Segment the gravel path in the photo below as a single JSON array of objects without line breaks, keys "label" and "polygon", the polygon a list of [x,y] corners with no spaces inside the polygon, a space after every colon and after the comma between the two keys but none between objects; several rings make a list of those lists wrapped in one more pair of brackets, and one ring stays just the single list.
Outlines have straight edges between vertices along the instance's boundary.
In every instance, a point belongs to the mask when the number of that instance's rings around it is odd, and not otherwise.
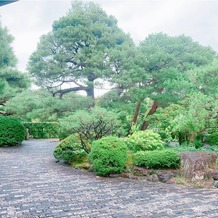
[{"label": "gravel path", "polygon": [[33,218],[44,217],[61,218],[68,217],[73,218],[86,217],[95,218],[93,217],[109,218],[113,217],[122,218],[147,217],[159,218],[170,217],[182,217],[186,218],[191,217],[218,217],[218,192],[215,188],[210,190],[186,188],[172,184],[155,183],[147,182],[140,180],[134,180],[122,178],[102,178],[96,177],[91,173],[77,170],[56,162],[52,154],[55,146],[57,142],[49,140],[33,140],[23,142],[22,146],[7,148],[0,148],[0,218]]}]

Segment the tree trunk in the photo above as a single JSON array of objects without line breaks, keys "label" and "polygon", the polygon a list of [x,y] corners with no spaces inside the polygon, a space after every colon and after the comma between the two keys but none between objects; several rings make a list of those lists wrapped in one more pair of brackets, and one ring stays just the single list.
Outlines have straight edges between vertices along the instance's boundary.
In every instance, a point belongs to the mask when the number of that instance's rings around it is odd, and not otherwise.
[{"label": "tree trunk", "polygon": [[138,100],[137,104],[136,105],[132,120],[130,126],[131,127],[129,131],[129,135],[130,134],[134,133],[132,131],[132,127],[136,122],[138,117],[141,104],[141,100]]},{"label": "tree trunk", "polygon": [[136,105],[133,117],[131,122],[131,126],[135,124],[137,120],[140,108],[141,104],[141,100],[139,100]]},{"label": "tree trunk", "polygon": [[[153,115],[156,111],[158,107],[158,101],[154,101],[154,102],[151,108],[147,114],[145,118],[146,118],[151,115]],[[145,120],[142,125],[141,128],[141,130],[146,130],[147,129],[149,124],[147,124],[149,123]]]},{"label": "tree trunk", "polygon": [[90,73],[88,77],[88,87],[86,89],[87,97],[91,97],[92,101],[93,101],[92,105],[93,107],[95,106],[95,102],[94,87],[94,80],[96,79],[94,74],[92,73]]}]

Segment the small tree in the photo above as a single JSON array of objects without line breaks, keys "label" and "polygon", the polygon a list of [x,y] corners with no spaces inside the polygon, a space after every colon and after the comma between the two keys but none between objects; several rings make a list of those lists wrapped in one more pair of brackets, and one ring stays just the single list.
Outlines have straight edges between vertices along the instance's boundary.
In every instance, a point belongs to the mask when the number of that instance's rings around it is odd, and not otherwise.
[{"label": "small tree", "polygon": [[80,110],[69,116],[61,120],[60,121],[62,129],[61,132],[62,130],[61,138],[64,138],[69,135],[74,133],[78,133],[80,137],[81,143],[86,151],[87,152],[89,152],[89,145],[92,141],[100,139],[105,136],[110,135],[118,135],[121,127],[121,123],[118,119],[118,115],[114,113],[102,108],[94,108],[89,111],[81,110]]}]

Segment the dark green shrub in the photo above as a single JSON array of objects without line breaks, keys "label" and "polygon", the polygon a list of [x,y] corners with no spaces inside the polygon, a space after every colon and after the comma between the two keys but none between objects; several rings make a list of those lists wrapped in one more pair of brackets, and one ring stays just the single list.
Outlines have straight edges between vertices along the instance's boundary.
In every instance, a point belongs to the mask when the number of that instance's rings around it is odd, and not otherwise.
[{"label": "dark green shrub", "polygon": [[207,143],[211,145],[218,145],[218,132],[215,132],[209,135],[208,136],[206,140]]},{"label": "dark green shrub", "polygon": [[33,136],[33,138],[38,139],[55,138],[59,138],[59,136],[60,126],[58,122],[24,122],[23,124],[28,131],[31,136]]},{"label": "dark green shrub", "polygon": [[196,149],[203,147],[203,142],[200,140],[195,139],[194,141],[194,145]]},{"label": "dark green shrub", "polygon": [[25,129],[21,122],[14,118],[8,117],[0,116],[0,146],[11,146],[20,144],[25,138]]},{"label": "dark green shrub", "polygon": [[91,151],[89,155],[89,158],[92,164],[93,168],[96,172],[97,176],[98,175],[106,176],[113,173],[120,173],[124,170],[127,159],[127,147],[125,143],[123,141],[116,137],[106,137],[99,140],[93,142],[91,147]]},{"label": "dark green shrub", "polygon": [[177,168],[179,167],[180,159],[179,153],[169,150],[162,150],[158,151],[140,151],[134,154],[133,157],[133,161],[134,165],[139,166],[145,167],[149,169],[160,169],[173,168]]},{"label": "dark green shrub", "polygon": [[87,156],[87,154],[81,145],[80,139],[78,134],[74,134],[69,136],[60,142],[56,147],[53,154],[56,159],[65,161],[66,163],[70,164],[74,161],[77,161]]},{"label": "dark green shrub", "polygon": [[134,133],[125,139],[125,141],[130,150],[131,150],[134,152],[141,151],[145,151],[161,149],[164,147],[164,144],[159,134],[154,132],[150,130],[145,130],[147,131],[139,131]]}]

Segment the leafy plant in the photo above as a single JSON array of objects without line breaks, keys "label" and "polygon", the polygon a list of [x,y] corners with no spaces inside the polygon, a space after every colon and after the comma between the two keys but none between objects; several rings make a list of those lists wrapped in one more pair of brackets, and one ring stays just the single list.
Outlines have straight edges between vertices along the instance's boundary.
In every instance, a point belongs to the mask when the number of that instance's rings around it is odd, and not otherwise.
[{"label": "leafy plant", "polygon": [[89,158],[92,164],[93,168],[96,172],[97,175],[108,176],[109,174],[122,172],[124,170],[127,159],[127,147],[125,143],[123,141],[116,137],[105,137],[103,138],[93,142],[91,147],[91,151],[89,155]]},{"label": "leafy plant", "polygon": [[55,158],[59,160],[63,160],[67,163],[70,164],[74,161],[77,161],[87,156],[87,154],[83,148],[80,141],[80,138],[78,134],[75,134],[71,135],[60,142],[55,149],[53,154]]},{"label": "leafy plant", "polygon": [[126,138],[125,137],[125,141],[130,150],[134,151],[132,152],[143,151],[147,151],[151,150],[162,149],[164,146],[164,144],[159,134],[154,132],[150,130],[145,130],[147,131],[141,131],[135,132],[131,135]]},{"label": "leafy plant", "polygon": [[133,162],[135,165],[145,167],[151,169],[157,169],[174,168],[178,168],[179,166],[180,161],[180,157],[178,153],[174,151],[170,150],[162,150],[160,151],[140,151],[134,154],[133,157]]},{"label": "leafy plant", "polygon": [[25,129],[21,122],[14,118],[8,117],[0,116],[0,146],[11,146],[20,144],[25,138]]}]

